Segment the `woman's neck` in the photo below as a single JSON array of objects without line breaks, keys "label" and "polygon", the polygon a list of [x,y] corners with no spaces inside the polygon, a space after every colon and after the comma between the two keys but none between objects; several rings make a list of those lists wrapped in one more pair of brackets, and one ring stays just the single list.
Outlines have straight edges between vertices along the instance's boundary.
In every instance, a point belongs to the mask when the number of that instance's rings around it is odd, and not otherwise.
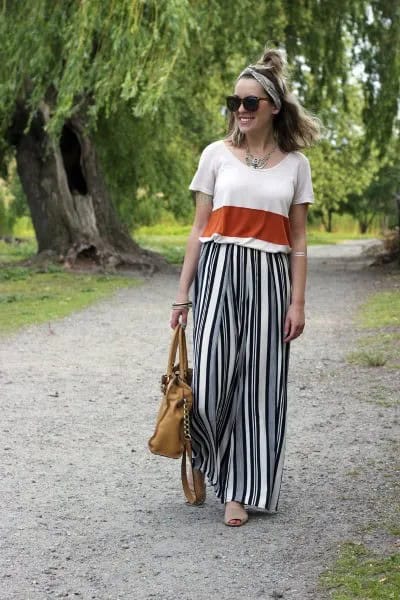
[{"label": "woman's neck", "polygon": [[259,133],[255,132],[251,133],[251,132],[246,133],[245,139],[245,143],[251,152],[255,154],[259,153],[260,154],[264,153],[276,144],[272,130],[265,135],[265,131]]}]

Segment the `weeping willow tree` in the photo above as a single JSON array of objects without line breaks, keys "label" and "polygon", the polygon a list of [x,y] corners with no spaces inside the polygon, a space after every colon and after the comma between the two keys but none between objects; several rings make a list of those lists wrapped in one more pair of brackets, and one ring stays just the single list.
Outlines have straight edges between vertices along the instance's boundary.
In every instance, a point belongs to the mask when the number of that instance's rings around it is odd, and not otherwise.
[{"label": "weeping willow tree", "polygon": [[[201,147],[224,134],[226,124],[220,114],[225,95],[231,92],[236,77],[245,65],[257,59],[267,42],[286,51],[292,83],[305,106],[320,117],[325,127],[323,142],[310,152],[318,201],[313,209],[313,215],[322,221],[328,231],[332,230],[333,213],[349,211],[358,219],[363,217],[354,204],[354,198],[364,194],[375,178],[379,178],[384,166],[396,160],[391,149],[399,130],[400,50],[400,4],[384,0],[299,0],[295,2],[287,0],[243,0],[234,10],[229,0],[199,0],[193,8],[195,26],[190,31],[190,49],[181,54],[168,83],[168,92],[162,108],[164,136],[171,121],[171,134],[177,139],[177,132],[182,131],[180,146],[186,156],[189,143],[196,158]],[[172,172],[166,190],[175,182]],[[160,147],[167,147],[160,139]],[[191,174],[196,165],[191,164]]]},{"label": "weeping willow tree", "polygon": [[126,228],[121,224],[109,196],[91,133],[100,113],[112,119],[121,103],[132,103],[137,117],[153,111],[183,46],[188,23],[188,3],[184,0],[123,0],[104,2],[93,0],[55,2],[51,0],[33,0],[29,3],[5,0],[0,11],[0,92],[1,154],[4,161],[10,148],[15,148],[18,171],[28,202],[40,253],[46,252],[72,264],[79,255],[88,255],[104,265],[126,263],[138,265],[156,261],[155,257],[141,250],[132,240]]},{"label": "weeping willow tree", "polygon": [[[233,6],[231,0],[64,0],[32,0],[28,3],[4,0],[0,6],[0,156],[7,163],[7,153],[14,149],[40,249],[72,262],[83,252],[106,264],[150,262],[155,259],[139,249],[121,223],[110,199],[110,191],[123,219],[134,213],[137,187],[168,201],[167,208],[176,214],[183,214],[191,202],[186,189],[201,147],[224,133],[225,123],[220,109],[240,70],[260,54],[266,41],[286,51],[294,87],[306,106],[323,119],[327,133],[323,144],[313,156],[322,209],[328,216],[339,207],[339,188],[330,195],[323,192],[329,178],[334,188],[340,180],[332,174],[340,173],[342,195],[361,195],[370,184],[369,174],[380,171],[397,130],[400,64],[400,3],[389,0],[243,0]],[[356,96],[359,110],[351,106]],[[356,112],[358,122],[349,123]],[[349,188],[349,179],[359,179]]]}]

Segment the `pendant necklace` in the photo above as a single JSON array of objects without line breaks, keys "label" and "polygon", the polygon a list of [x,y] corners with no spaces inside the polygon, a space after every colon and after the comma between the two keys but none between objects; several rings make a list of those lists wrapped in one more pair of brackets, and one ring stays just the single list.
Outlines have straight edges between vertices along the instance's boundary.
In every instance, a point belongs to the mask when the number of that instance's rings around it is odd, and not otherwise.
[{"label": "pendant necklace", "polygon": [[248,146],[246,143],[246,150],[245,161],[248,166],[255,169],[264,169],[267,164],[270,158],[277,148],[277,144],[273,147],[271,151],[270,151],[262,157],[259,158],[251,154]]}]

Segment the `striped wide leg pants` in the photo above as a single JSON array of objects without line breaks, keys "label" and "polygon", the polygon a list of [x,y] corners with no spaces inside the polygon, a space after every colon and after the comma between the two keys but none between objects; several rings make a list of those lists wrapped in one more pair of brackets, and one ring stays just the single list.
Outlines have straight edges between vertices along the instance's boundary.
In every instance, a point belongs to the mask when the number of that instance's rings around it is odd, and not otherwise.
[{"label": "striped wide leg pants", "polygon": [[222,244],[207,242],[202,245],[194,292],[194,333],[193,382],[194,400],[192,424],[193,465],[207,476],[221,502],[234,501],[272,511],[277,511],[282,475],[285,446],[289,345],[283,343],[284,322],[290,298],[289,262],[287,254],[269,253],[233,244]]}]

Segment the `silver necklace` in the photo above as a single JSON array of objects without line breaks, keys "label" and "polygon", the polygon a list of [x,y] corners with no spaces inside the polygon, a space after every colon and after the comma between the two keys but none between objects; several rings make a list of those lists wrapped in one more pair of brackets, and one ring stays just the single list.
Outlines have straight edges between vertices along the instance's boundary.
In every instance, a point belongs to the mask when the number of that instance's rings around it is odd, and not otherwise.
[{"label": "silver necklace", "polygon": [[246,150],[245,161],[248,166],[255,169],[260,169],[264,168],[267,164],[270,158],[277,148],[277,144],[273,147],[271,151],[270,151],[262,157],[257,157],[251,154],[248,146],[246,143]]}]

